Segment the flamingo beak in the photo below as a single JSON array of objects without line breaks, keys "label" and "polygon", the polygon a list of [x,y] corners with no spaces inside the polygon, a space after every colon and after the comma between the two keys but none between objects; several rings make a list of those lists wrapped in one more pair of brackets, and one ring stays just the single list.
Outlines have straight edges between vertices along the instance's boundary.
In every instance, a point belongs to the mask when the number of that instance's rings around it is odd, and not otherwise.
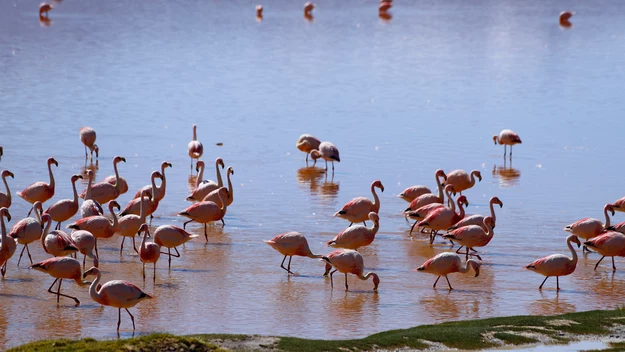
[{"label": "flamingo beak", "polygon": [[9,172],[8,175],[12,178],[14,178],[14,174],[11,172]]}]

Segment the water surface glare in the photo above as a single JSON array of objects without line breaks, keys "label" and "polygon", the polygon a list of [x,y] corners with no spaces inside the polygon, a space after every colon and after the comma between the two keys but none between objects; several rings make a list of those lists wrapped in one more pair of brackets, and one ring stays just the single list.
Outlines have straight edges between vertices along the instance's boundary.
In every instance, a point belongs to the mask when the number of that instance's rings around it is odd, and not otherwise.
[{"label": "water surface glare", "polygon": [[[538,291],[542,276],[520,269],[531,261],[553,253],[568,254],[563,227],[583,217],[603,218],[603,205],[624,196],[622,150],[625,67],[625,2],[572,0],[565,5],[575,12],[570,30],[559,27],[557,17],[563,4],[536,0],[518,1],[405,0],[394,5],[390,22],[379,19],[375,2],[318,0],[312,23],[303,18],[301,2],[278,0],[265,4],[264,20],[255,21],[254,1],[61,1],[50,14],[50,22],[39,23],[37,12],[40,0],[0,0],[0,144],[5,148],[0,167],[16,174],[8,182],[13,194],[35,181],[47,180],[46,157],[57,158],[55,201],[71,197],[70,175],[86,170],[77,130],[86,124],[96,129],[101,152],[96,180],[112,174],[111,158],[119,154],[128,160],[118,166],[131,191],[118,198],[123,207],[165,159],[174,165],[167,172],[167,194],[155,215],[151,230],[162,224],[183,225],[176,213],[190,204],[184,200],[193,182],[186,150],[193,122],[204,145],[208,179],[214,179],[214,159],[219,156],[234,168],[235,201],[228,210],[225,227],[211,226],[206,244],[201,226],[191,225],[190,230],[201,237],[187,244],[168,272],[165,258],[158,262],[156,285],[142,282],[140,261],[128,245],[120,258],[119,237],[101,241],[103,280],[124,279],[138,284],[157,299],[133,307],[139,335],[152,332],[193,333],[243,333],[337,339],[357,338],[381,331],[444,321],[524,314],[554,314],[614,307],[625,299],[625,260],[617,257],[615,274],[607,261],[593,271],[598,254],[582,255],[575,274],[561,279],[559,293],[552,278]],[[495,238],[483,252],[481,276],[455,274],[449,277],[456,290],[448,292],[443,280],[432,290],[433,276],[411,271],[429,258],[451,247],[439,239],[431,247],[424,236],[409,237],[409,225],[400,213],[408,204],[396,197],[405,187],[419,183],[434,188],[434,170],[480,169],[485,179],[467,192],[470,214],[487,212],[488,198],[498,196],[505,206],[497,211]],[[0,349],[41,338],[115,338],[116,311],[91,302],[87,290],[67,281],[62,291],[77,296],[83,304],[76,308],[66,299],[57,308],[54,296],[45,292],[54,279],[45,274],[16,266],[19,251],[9,262],[6,280],[0,282]],[[297,275],[289,277],[279,266],[282,256],[261,241],[281,233],[298,230],[306,235],[314,254],[331,251],[323,244],[348,225],[331,215],[354,196],[370,196],[369,186],[376,178],[383,182],[380,231],[372,245],[361,250],[367,268],[381,275],[380,292],[372,293],[372,283],[349,278],[351,292],[343,291],[343,277],[337,274],[334,291],[320,261],[296,257],[291,264]],[[304,156],[293,145],[302,132],[333,142],[342,153],[334,175],[305,169]],[[492,144],[491,135],[509,127],[520,133],[524,144],[515,147],[513,162],[503,162],[501,148]],[[16,196],[10,210],[16,222],[27,214],[27,203]],[[123,315],[122,337],[131,336],[129,318]],[[32,246],[35,261],[48,258],[39,246]],[[624,213],[616,213],[613,222],[625,221]]]}]

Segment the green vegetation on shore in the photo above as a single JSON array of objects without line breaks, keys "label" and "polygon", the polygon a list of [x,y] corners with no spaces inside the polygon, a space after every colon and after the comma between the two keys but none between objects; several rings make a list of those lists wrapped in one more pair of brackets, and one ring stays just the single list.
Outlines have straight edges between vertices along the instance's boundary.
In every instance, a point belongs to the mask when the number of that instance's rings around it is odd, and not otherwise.
[{"label": "green vegetation on shore", "polygon": [[573,313],[556,316],[523,316],[505,317],[427,325],[406,329],[387,331],[356,340],[314,340],[286,337],[271,337],[219,334],[206,334],[187,336],[178,336],[167,334],[155,334],[130,339],[97,341],[93,339],[71,340],[49,340],[34,342],[8,350],[13,352],[22,351],[47,351],[51,350],[66,351],[218,351],[229,350],[246,351],[250,350],[263,351],[279,350],[284,351],[325,351],[368,350],[400,348],[424,349],[433,346],[463,349],[480,349],[508,345],[517,345],[539,343],[563,344],[590,335],[600,336],[610,334],[620,325],[625,325],[625,310],[614,310]]}]

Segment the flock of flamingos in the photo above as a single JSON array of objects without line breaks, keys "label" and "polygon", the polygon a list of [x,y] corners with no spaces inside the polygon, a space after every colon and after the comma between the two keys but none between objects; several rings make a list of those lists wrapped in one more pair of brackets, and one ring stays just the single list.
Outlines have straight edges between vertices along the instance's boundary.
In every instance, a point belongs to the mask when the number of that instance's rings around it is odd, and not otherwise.
[{"label": "flock of flamingos", "polygon": [[[226,167],[221,157],[215,160],[217,181],[204,180],[203,146],[197,139],[197,129],[193,124],[193,139],[188,145],[188,154],[198,173],[195,188],[187,198],[193,204],[177,214],[188,218],[182,228],[171,225],[160,225],[152,234],[153,241],[148,241],[149,231],[146,219],[155,212],[166,191],[166,169],[173,165],[166,161],[161,164],[160,171],[151,172],[151,184],[140,188],[123,211],[115,198],[128,191],[128,185],[118,172],[118,163],[126,161],[119,155],[113,159],[114,174],[97,183],[93,183],[93,171],[87,170],[88,187],[79,195],[75,184],[83,175],[72,175],[73,198],[59,200],[44,210],[43,204],[55,195],[55,186],[52,165],[59,166],[54,157],[47,160],[49,182],[36,182],[15,194],[33,205],[27,216],[19,221],[7,232],[4,219],[11,220],[9,210],[12,200],[7,177],[15,177],[8,169],[1,172],[7,194],[0,193],[0,224],[1,228],[0,263],[2,278],[6,275],[8,261],[16,252],[17,244],[23,245],[17,264],[21,262],[24,252],[28,254],[32,269],[44,272],[55,278],[48,291],[56,296],[58,305],[61,296],[74,300],[77,307],[80,303],[76,297],[61,293],[62,280],[73,280],[80,286],[88,285],[90,297],[97,303],[118,308],[117,332],[120,328],[122,307],[128,313],[135,329],[134,317],[128,309],[145,299],[154,298],[129,281],[115,280],[101,284],[101,273],[99,269],[98,239],[110,238],[116,234],[123,237],[120,250],[122,256],[125,238],[129,237],[142,263],[144,281],[146,263],[153,263],[153,279],[156,280],[156,264],[162,254],[167,255],[171,269],[171,257],[180,257],[177,247],[197,237],[184,229],[189,222],[204,224],[204,234],[208,242],[206,225],[223,219],[234,195],[230,178],[234,173],[232,166],[227,169],[228,188],[224,186],[220,170]],[[452,290],[448,275],[455,272],[466,273],[472,270],[479,276],[481,258],[476,249],[487,246],[493,237],[496,220],[494,205],[504,206],[498,197],[490,198],[490,215],[465,215],[464,207],[470,204],[462,192],[474,186],[481,177],[480,171],[456,170],[446,173],[442,170],[435,170],[436,194],[424,186],[411,186],[397,196],[410,203],[404,213],[407,219],[415,220],[411,230],[429,234],[431,244],[439,236],[461,246],[454,252],[443,252],[428,260],[415,270],[437,275],[434,288],[442,275]],[[364,273],[364,258],[357,250],[372,243],[379,228],[380,200],[375,190],[385,191],[382,182],[375,179],[370,188],[373,198],[356,197],[333,215],[349,221],[349,226],[325,244],[338,248],[326,255],[313,255],[305,237],[297,232],[283,233],[265,242],[284,256],[280,265],[290,276],[292,256],[318,258],[325,262],[325,275],[329,274],[333,288],[333,274],[337,271],[345,275],[345,289],[348,290],[348,273],[362,280],[372,279],[375,291],[381,281],[377,273]],[[597,219],[585,218],[563,228],[572,233],[565,239],[572,256],[554,254],[537,260],[524,267],[545,276],[539,290],[549,277],[555,276],[559,291],[559,276],[569,275],[575,270],[578,258],[572,243],[581,246],[580,238],[584,239],[584,250],[593,250],[602,255],[595,268],[605,256],[611,257],[614,271],[614,256],[625,256],[625,222],[611,226],[608,212],[625,211],[625,196],[617,201],[604,207],[605,223]],[[340,159],[338,147],[329,142],[322,142],[313,136],[304,133],[295,146],[316,164],[319,159],[324,159],[326,173],[330,162],[332,171]],[[96,143],[96,132],[89,126],[80,129],[80,140],[84,144],[85,158],[98,158],[99,149]],[[519,136],[510,129],[493,136],[494,143],[504,145],[504,157],[512,155],[512,146],[521,143]],[[46,253],[53,257],[34,264],[28,246],[38,241]],[[79,212],[80,219],[66,226],[72,233],[61,231],[61,225]],[[93,266],[84,272],[87,256],[93,261]],[[141,235],[141,242],[137,249],[136,235]],[[83,256],[82,264],[76,258],[79,251]],[[83,280],[94,275],[93,283]],[[372,226],[367,228],[366,220],[372,221]],[[108,208],[109,217],[103,208]],[[55,221],[55,230],[50,229]]]}]

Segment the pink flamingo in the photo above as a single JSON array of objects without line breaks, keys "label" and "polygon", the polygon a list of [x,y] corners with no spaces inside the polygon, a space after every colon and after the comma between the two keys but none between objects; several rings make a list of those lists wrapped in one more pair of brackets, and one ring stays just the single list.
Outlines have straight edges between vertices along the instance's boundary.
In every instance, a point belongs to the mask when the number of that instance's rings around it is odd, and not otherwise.
[{"label": "pink flamingo", "polygon": [[219,167],[225,168],[225,164],[221,158],[217,158],[215,162],[216,172],[217,178],[217,182],[210,180],[205,181],[201,181],[203,175],[204,165],[203,161],[198,161],[197,166],[201,165],[197,180],[196,187],[190,195],[185,200],[192,201],[200,201],[204,199],[210,192],[223,186],[223,183]]},{"label": "pink flamingo", "polygon": [[605,228],[606,231],[616,231],[625,234],[625,221],[623,222],[621,222],[614,225],[611,225]]},{"label": "pink flamingo", "polygon": [[76,253],[78,249],[70,236],[66,233],[59,230],[55,230],[50,233],[50,229],[52,220],[49,214],[44,213],[42,216],[42,224],[46,224],[40,240],[41,240],[41,244],[45,252],[54,256],[65,256]]},{"label": "pink flamingo", "polygon": [[[452,199],[450,208],[444,207],[436,208],[429,212],[427,216],[421,221],[416,224],[416,226],[429,229],[431,230],[430,237],[430,243],[433,243],[435,236],[438,231],[445,230],[459,221],[464,218],[465,212],[463,206],[464,203],[465,206],[469,204],[465,196],[460,196],[457,201],[459,207],[459,211],[457,214],[455,204]],[[450,193],[454,191],[453,186],[449,185],[444,187],[448,197],[451,198]]]},{"label": "pink flamingo", "polygon": [[[287,232],[276,236],[270,240],[263,241],[284,256],[282,261],[280,267],[285,270],[290,274],[294,274],[290,270],[292,256],[300,256],[312,258],[322,258],[322,255],[316,255],[311,252],[306,238],[301,233],[295,232]],[[284,263],[288,255],[289,261],[287,266],[285,269],[284,264]]]},{"label": "pink flamingo", "polygon": [[256,14],[257,18],[263,19],[262,18],[263,6],[261,5],[256,5]]},{"label": "pink flamingo", "polygon": [[98,158],[99,150],[98,146],[95,144],[96,138],[96,133],[94,129],[90,127],[82,127],[79,132],[81,142],[82,142],[85,148],[85,157],[86,159],[89,155],[87,151],[87,147],[90,151],[90,159],[93,159],[93,153],[96,152],[96,158]]},{"label": "pink flamingo", "polygon": [[625,235],[615,231],[608,231],[583,243],[585,246],[593,248],[597,252],[603,256],[600,259],[595,265],[594,270],[596,270],[600,262],[607,256],[612,257],[612,261],[613,271],[616,271],[614,260],[614,256],[625,256]]},{"label": "pink flamingo", "polygon": [[[123,216],[118,220],[117,233],[123,237],[120,249],[120,255],[122,255],[124,242],[126,237],[131,237],[133,245],[135,252],[139,252],[136,247],[135,238],[139,233],[141,226],[145,221],[147,216],[146,213],[146,208],[149,197],[147,197],[147,192],[144,190],[142,193],[140,208],[140,215],[131,214]],[[156,170],[153,174],[160,174]]]},{"label": "pink flamingo", "polygon": [[327,166],[327,162],[330,161],[332,162],[332,171],[334,171],[334,161],[340,162],[339,150],[335,145],[330,142],[321,142],[318,150],[313,150],[309,153],[311,157],[314,161],[313,167],[315,165],[318,158],[322,158],[325,162],[325,170],[327,171],[328,167]]},{"label": "pink flamingo", "polygon": [[379,5],[379,11],[381,14],[385,13],[392,7],[392,3],[389,1],[381,1]]},{"label": "pink flamingo", "polygon": [[[154,233],[154,243],[162,247],[166,247],[168,249],[168,253],[160,252],[169,256],[169,269],[171,269],[171,256],[180,257],[180,253],[178,251],[176,247],[182,245],[187,242],[200,236],[194,235],[178,227],[170,225],[162,225],[157,228]],[[171,248],[175,249],[176,255],[171,255]]]},{"label": "pink flamingo", "polygon": [[[599,235],[603,233],[610,225],[610,218],[607,211],[610,211],[614,217],[615,211],[613,205],[609,204],[604,205],[604,213],[606,221],[605,222],[605,226],[600,220],[592,218],[584,218],[577,221],[565,227],[564,230],[586,240],[590,239]],[[583,251],[588,249],[584,245]]]},{"label": "pink flamingo", "polygon": [[615,211],[624,212],[625,212],[625,197],[623,197],[612,203],[613,207]]},{"label": "pink flamingo", "polygon": [[[163,199],[165,195],[166,187],[166,180],[165,169],[168,167],[172,167],[172,164],[166,161],[162,161],[160,173],[162,176],[161,180],[162,180],[160,187],[155,187],[152,183],[143,187],[135,193],[133,199],[136,199],[140,197],[143,190],[147,191],[150,197],[153,195],[159,201]],[[156,189],[155,193],[152,192]],[[138,212],[138,207],[137,210]]]},{"label": "pink flamingo", "polygon": [[345,283],[346,291],[348,291],[347,274],[350,273],[356,275],[359,279],[367,281],[371,276],[374,284],[374,291],[377,291],[380,280],[377,274],[370,272],[363,276],[364,268],[364,260],[361,254],[355,250],[345,249],[338,249],[322,257],[322,260],[331,265],[336,270],[330,271],[331,287],[333,287],[333,274],[337,271],[345,274]]},{"label": "pink flamingo", "polygon": [[561,26],[566,27],[571,27],[572,25],[570,21],[570,19],[574,14],[574,12],[568,11],[562,11],[559,15],[559,22]]},{"label": "pink flamingo", "polygon": [[375,236],[379,229],[379,218],[378,214],[374,212],[369,212],[369,219],[373,222],[373,226],[370,228],[360,225],[349,227],[338,234],[331,240],[326,243],[327,246],[357,250],[358,248],[370,245],[375,240]]},{"label": "pink flamingo", "polygon": [[58,201],[49,207],[44,213],[50,214],[52,220],[57,222],[55,229],[59,230],[63,221],[66,221],[76,214],[79,208],[78,197],[75,183],[78,179],[82,179],[82,175],[74,175],[71,177],[71,181],[73,189],[74,199],[65,199]]},{"label": "pink flamingo", "polygon": [[368,218],[370,212],[378,213],[380,206],[380,201],[375,191],[376,186],[378,188],[383,192],[384,188],[380,180],[375,180],[371,185],[370,189],[372,193],[374,200],[373,202],[365,197],[356,197],[346,204],[336,213],[333,216],[342,218],[351,222],[349,226],[355,223],[363,222],[366,227],[366,221]]},{"label": "pink flamingo", "polygon": [[48,15],[48,12],[54,8],[51,4],[45,2],[41,2],[39,8],[39,14],[41,17],[44,13],[47,19]]},{"label": "pink flamingo", "polygon": [[[145,187],[140,191],[145,193],[143,203],[144,210],[146,216],[151,215],[158,207],[160,199],[156,198],[159,192],[155,184],[155,179],[158,178],[164,181],[164,177],[159,171],[154,171],[151,175],[151,182],[155,190],[156,188],[156,193],[152,193],[151,189]],[[142,202],[140,198],[133,198],[128,204],[121,213],[120,215],[123,216],[134,214],[135,215],[140,215],[141,207]]]},{"label": "pink flamingo", "polygon": [[504,158],[506,154],[506,148],[509,144],[510,148],[510,158],[512,155],[512,146],[516,144],[523,144],[518,134],[513,131],[508,129],[505,129],[500,132],[499,136],[495,135],[493,137],[494,143],[504,145]]},{"label": "pink flamingo", "polygon": [[[484,215],[474,214],[476,215],[467,216],[448,229],[448,231],[454,230],[464,226],[473,225],[481,226],[484,230],[488,230],[485,226],[483,221],[485,217]],[[493,228],[495,228],[496,218],[494,208],[494,204],[499,204],[501,209],[504,205],[498,197],[492,197],[489,202],[491,218],[492,218]]]},{"label": "pink flamingo", "polygon": [[14,178],[14,174],[8,170],[4,170],[1,175],[3,183],[4,183],[6,190],[6,194],[2,193],[0,193],[0,207],[4,207],[8,208],[10,207],[12,202],[12,198],[9,187],[7,182],[6,177],[9,177]]},{"label": "pink flamingo", "polygon": [[133,325],[133,332],[135,328],[134,316],[127,309],[133,307],[141,301],[145,299],[152,299],[152,296],[144,292],[138,287],[130,282],[119,280],[115,280],[109,281],[100,286],[101,273],[98,268],[92,267],[82,275],[86,278],[88,275],[95,275],[96,279],[91,284],[89,290],[90,297],[96,302],[104,306],[110,306],[118,308],[118,315],[117,332],[121,323],[121,309],[124,308],[131,318]]},{"label": "pink flamingo", "polygon": [[[106,203],[117,198],[117,197],[125,192],[122,192],[122,182],[117,169],[117,164],[122,161],[126,162],[125,158],[118,156],[116,156],[113,161],[114,168],[115,174],[115,179],[111,182],[107,178],[101,182],[97,183],[91,187],[91,198],[101,204],[105,204]],[[80,194],[80,198],[85,198],[86,194],[86,190]],[[126,185],[126,190],[127,192],[127,183]]]},{"label": "pink flamingo", "polygon": [[31,266],[33,263],[32,258],[27,245],[38,240],[39,240],[42,234],[42,229],[41,214],[43,213],[41,202],[35,202],[33,206],[35,213],[36,219],[28,217],[21,220],[13,226],[9,234],[10,237],[16,240],[18,244],[22,244],[23,248],[20,254],[17,265],[19,266],[25,248],[30,260]]},{"label": "pink flamingo", "polygon": [[431,192],[431,191],[428,187],[420,185],[416,185],[407,188],[400,193],[397,197],[402,199],[410,203],[411,202],[416,198],[424,194],[432,193]]},{"label": "pink flamingo", "polygon": [[315,4],[311,2],[306,2],[304,5],[304,12],[305,16],[312,16],[311,11],[315,8]]},{"label": "pink flamingo", "polygon": [[[38,263],[33,264],[31,268],[48,274],[56,279],[49,288],[48,292],[57,295],[57,305],[59,304],[61,296],[73,299],[75,302],[75,306],[79,306],[80,302],[76,297],[67,295],[60,293],[61,286],[63,278],[73,280],[80,286],[84,286],[90,284],[81,280],[83,278],[80,264],[76,259],[67,257],[53,257]],[[52,291],[52,287],[58,282],[57,292]]]},{"label": "pink flamingo", "polygon": [[[483,221],[483,226],[473,225],[464,226],[452,231],[442,237],[458,242],[462,246],[466,246],[466,259],[470,255],[475,255],[480,260],[482,258],[476,254],[469,254],[469,250],[473,250],[476,247],[482,247],[487,245],[492,239],[494,235],[494,221],[492,217],[488,216]],[[462,247],[459,247],[456,253],[458,253]],[[483,230],[485,226],[486,230]]]},{"label": "pink flamingo", "polygon": [[203,152],[203,147],[202,143],[197,140],[197,127],[194,123],[193,126],[193,137],[192,141],[189,142],[188,147],[188,155],[190,156],[191,160],[191,170],[193,167],[193,159],[198,159],[202,156]]},{"label": "pink flamingo", "polygon": [[421,221],[432,211],[438,208],[444,207],[444,205],[440,203],[433,203],[422,206],[415,211],[408,211],[404,214],[409,218],[415,221],[411,227],[410,234],[411,235],[417,223]]},{"label": "pink flamingo", "polygon": [[[33,205],[37,201],[43,203],[48,200],[54,196],[55,188],[55,183],[51,167],[52,164],[55,164],[58,168],[58,162],[53,158],[48,158],[47,163],[49,174],[50,180],[49,184],[41,181],[33,183],[20,192],[16,194],[25,200]],[[32,207],[28,214],[29,216],[32,209]]]},{"label": "pink flamingo", "polygon": [[161,246],[153,242],[146,242],[147,237],[149,234],[149,228],[145,222],[138,231],[143,232],[143,236],[141,244],[139,248],[139,253],[140,259],[143,264],[143,276],[144,282],[146,277],[145,272],[145,263],[153,263],[153,275],[154,275],[153,279],[155,283],[156,267],[156,263],[160,257],[161,251]]},{"label": "pink flamingo", "polygon": [[308,134],[302,134],[297,141],[296,144],[297,149],[301,151],[306,153],[306,163],[308,163],[308,158],[310,153],[314,150],[319,150],[320,140],[313,136]]},{"label": "pink flamingo", "polygon": [[7,207],[2,207],[0,211],[1,243],[0,244],[0,270],[2,275],[2,279],[4,279],[6,272],[6,267],[8,260],[12,257],[15,252],[17,245],[14,239],[7,236],[7,233],[4,221],[5,216],[9,222],[11,219],[11,217]]},{"label": "pink flamingo", "polygon": [[84,269],[87,256],[93,259],[93,266],[98,267],[99,265],[99,261],[97,256],[94,252],[95,244],[95,237],[90,232],[82,230],[76,230],[78,231],[73,231],[70,235],[73,242],[78,251],[84,255],[83,260],[83,271]]},{"label": "pink flamingo", "polygon": [[449,290],[453,290],[448,278],[449,274],[457,272],[462,273],[467,273],[471,269],[473,269],[475,273],[475,277],[479,276],[480,268],[480,264],[472,259],[467,260],[464,264],[459,255],[449,252],[443,252],[428,260],[421,266],[414,270],[433,274],[438,276],[433,285],[434,289],[441,276],[444,276],[448,283]]},{"label": "pink flamingo", "polygon": [[554,254],[544,257],[533,262],[524,267],[524,268],[535,272],[545,276],[545,278],[539,287],[540,291],[547,279],[552,276],[556,276],[557,284],[557,289],[559,292],[559,276],[564,276],[572,274],[575,270],[578,261],[578,257],[576,252],[570,242],[575,242],[579,247],[581,244],[577,236],[573,235],[569,235],[566,240],[567,245],[572,254],[572,259],[562,254]]},{"label": "pink flamingo", "polygon": [[92,169],[87,171],[88,179],[88,184],[85,193],[84,199],[80,207],[81,217],[84,218],[89,216],[102,215],[104,214],[101,204],[91,198],[91,192],[93,177],[93,173]]},{"label": "pink flamingo", "polygon": [[112,223],[107,217],[100,215],[92,216],[80,219],[72,224],[68,225],[68,228],[76,230],[84,230],[92,233],[95,238],[95,252],[97,257],[99,258],[97,242],[97,238],[109,238],[113,236],[116,231],[118,224],[117,216],[113,210],[115,206],[119,211],[120,207],[116,201],[111,201],[108,207],[112,217]]},{"label": "pink flamingo", "polygon": [[[228,196],[226,200],[226,205],[229,206],[232,204],[233,200],[233,186],[231,181],[230,176],[234,174],[233,168],[232,167],[228,167],[227,171],[228,191]],[[204,197],[203,201],[212,201],[221,206],[221,201],[218,195],[220,189],[216,189],[212,191],[209,194]]]},{"label": "pink flamingo", "polygon": [[480,171],[476,170],[471,171],[469,175],[463,170],[455,170],[447,174],[447,178],[444,185],[453,185],[455,192],[459,192],[461,194],[465,190],[470,188],[474,186],[475,182],[475,176],[479,179],[480,183],[482,179]]},{"label": "pink flamingo", "polygon": [[414,211],[428,204],[435,203],[444,203],[443,187],[439,178],[443,178],[443,180],[448,179],[443,170],[440,169],[435,172],[435,179],[437,184],[438,194],[427,193],[419,196],[410,202],[409,207],[404,211]]},{"label": "pink flamingo", "polygon": [[204,232],[206,240],[208,243],[207,228],[207,223],[220,220],[225,227],[225,223],[223,219],[226,213],[227,206],[223,199],[227,199],[227,195],[228,191],[225,187],[221,187],[218,195],[220,199],[222,206],[217,205],[215,202],[207,201],[198,202],[188,207],[177,215],[184,216],[191,220],[184,222],[183,229],[185,229],[187,224],[194,221],[204,225]]}]

